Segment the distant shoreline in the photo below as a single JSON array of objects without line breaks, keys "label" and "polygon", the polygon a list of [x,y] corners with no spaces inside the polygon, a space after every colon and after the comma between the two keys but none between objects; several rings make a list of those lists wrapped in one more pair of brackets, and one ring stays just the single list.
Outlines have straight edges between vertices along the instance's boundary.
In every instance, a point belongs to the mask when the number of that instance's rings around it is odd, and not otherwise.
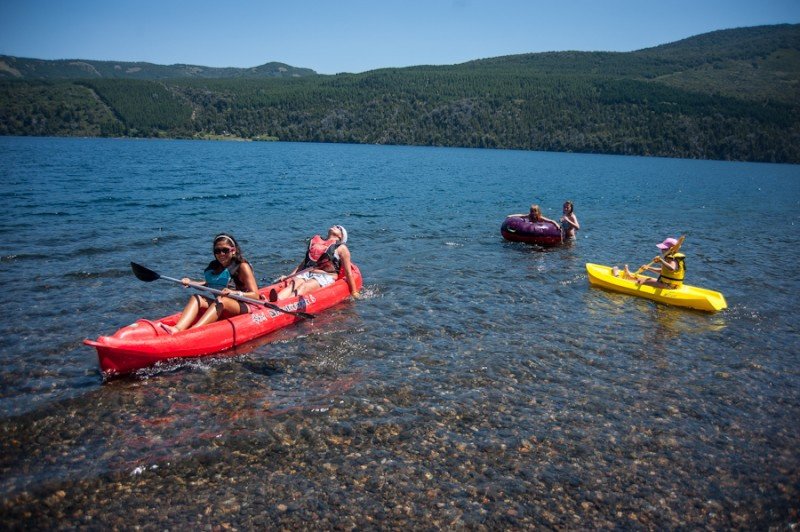
[{"label": "distant shoreline", "polygon": [[[200,134],[189,138],[189,140],[214,140],[221,141],[244,142],[277,142],[281,140],[273,136],[259,136],[251,138],[247,138],[233,135],[207,134]],[[125,139],[129,137],[121,137]],[[176,137],[177,140],[180,137]]]}]

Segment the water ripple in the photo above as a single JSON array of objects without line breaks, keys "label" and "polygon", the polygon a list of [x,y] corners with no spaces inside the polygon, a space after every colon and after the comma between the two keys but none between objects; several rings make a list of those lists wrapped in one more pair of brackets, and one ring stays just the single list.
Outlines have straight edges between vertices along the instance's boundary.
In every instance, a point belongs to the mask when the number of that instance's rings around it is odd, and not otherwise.
[{"label": "water ripple", "polygon": [[[0,324],[0,429],[0,493],[4,523],[13,528],[128,527],[143,523],[136,510],[147,507],[146,520],[164,528],[304,528],[453,528],[457,529],[602,528],[786,528],[797,515],[800,396],[797,363],[797,275],[792,275],[799,234],[782,230],[742,245],[741,226],[777,212],[793,212],[800,202],[797,167],[563,154],[313,144],[0,138],[3,195],[9,205],[0,225],[9,249],[0,256],[10,318]],[[199,278],[211,257],[210,238],[222,230],[238,236],[262,283],[287,272],[302,259],[308,238],[337,222],[347,225],[351,253],[364,274],[362,296],[258,341],[210,358],[166,364],[103,383],[94,351],[80,343],[139,319],[180,311],[187,292],[171,283],[140,283],[128,269],[131,259],[170,276]],[[651,259],[664,236],[685,234],[691,283],[724,290],[730,308],[716,315],[692,312],[587,286],[585,262],[638,265]],[[582,228],[576,242],[550,250],[502,241],[498,229],[505,216],[537,202],[554,218],[566,196],[574,199]],[[666,205],[678,211],[671,219],[656,218]]]}]

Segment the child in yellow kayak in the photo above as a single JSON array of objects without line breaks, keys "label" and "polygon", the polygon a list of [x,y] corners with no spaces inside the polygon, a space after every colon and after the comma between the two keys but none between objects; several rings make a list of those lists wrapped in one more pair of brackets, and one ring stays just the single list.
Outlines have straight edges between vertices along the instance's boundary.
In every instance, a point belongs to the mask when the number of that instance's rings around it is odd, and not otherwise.
[{"label": "child in yellow kayak", "polygon": [[[683,284],[686,270],[685,263],[685,255],[678,252],[683,242],[684,237],[677,239],[670,237],[656,245],[661,251],[661,255],[654,258],[652,262],[642,267],[635,273],[630,272],[626,264],[623,273],[624,278],[635,280],[638,285],[645,284],[659,288],[672,289],[680,288]],[[658,278],[638,275],[644,271],[650,271],[659,274]],[[620,272],[615,266],[612,270],[613,275],[618,277]],[[653,267],[653,263],[660,263],[661,266]]]}]

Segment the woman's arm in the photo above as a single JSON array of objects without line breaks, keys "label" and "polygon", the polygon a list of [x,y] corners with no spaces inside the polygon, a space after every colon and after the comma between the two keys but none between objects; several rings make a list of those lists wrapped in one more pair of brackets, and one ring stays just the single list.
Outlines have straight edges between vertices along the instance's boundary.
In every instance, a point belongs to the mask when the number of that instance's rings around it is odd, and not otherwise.
[{"label": "woman's arm", "polygon": [[293,269],[287,277],[290,276],[297,274],[303,267],[305,264],[305,260],[303,260]]},{"label": "woman's arm", "polygon": [[678,268],[678,264],[676,260],[667,258],[663,258],[659,257],[659,260],[656,262],[660,262],[663,266],[666,266],[669,270],[675,272]]},{"label": "woman's arm", "polygon": [[548,222],[553,224],[559,228],[561,227],[559,223],[551,219],[550,219],[543,216],[541,217],[542,221]]},{"label": "woman's arm", "polygon": [[564,216],[562,219],[567,222],[570,226],[576,230],[580,230],[580,225],[578,221],[576,216],[573,214],[569,214],[571,215]]},{"label": "woman's arm", "polygon": [[305,260],[302,260],[289,274],[285,275],[281,275],[278,279],[278,281],[283,281],[295,275],[299,272],[300,272],[303,267],[305,264]]},{"label": "woman's arm", "polygon": [[359,294],[355,284],[355,280],[352,275],[351,266],[351,259],[349,249],[344,245],[340,245],[337,249],[342,265],[345,271],[345,275],[350,291],[352,297],[358,298]]},{"label": "woman's arm", "polygon": [[241,291],[236,291],[228,289],[224,289],[225,294],[234,294],[245,297],[256,299],[259,298],[257,282],[255,278],[253,270],[250,264],[246,262],[242,262],[239,267],[237,274],[239,281],[243,284],[245,289]]}]

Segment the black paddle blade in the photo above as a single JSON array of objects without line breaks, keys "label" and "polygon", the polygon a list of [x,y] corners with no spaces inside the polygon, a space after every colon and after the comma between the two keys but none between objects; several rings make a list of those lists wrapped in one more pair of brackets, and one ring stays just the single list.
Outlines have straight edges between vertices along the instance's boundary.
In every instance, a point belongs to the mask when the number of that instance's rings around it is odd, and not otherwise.
[{"label": "black paddle blade", "polygon": [[304,312],[298,311],[295,313],[300,317],[305,319],[312,320],[316,317],[316,315]]},{"label": "black paddle blade", "polygon": [[151,282],[159,279],[160,275],[156,272],[149,269],[137,263],[131,262],[131,267],[134,274],[139,280],[146,282]]}]

